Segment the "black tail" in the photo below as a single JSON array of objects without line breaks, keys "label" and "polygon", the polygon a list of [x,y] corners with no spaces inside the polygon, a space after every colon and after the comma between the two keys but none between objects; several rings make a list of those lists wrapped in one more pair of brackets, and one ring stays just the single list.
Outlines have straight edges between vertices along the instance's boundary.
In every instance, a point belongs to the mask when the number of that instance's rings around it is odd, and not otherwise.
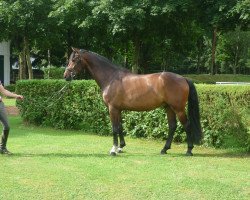
[{"label": "black tail", "polygon": [[190,124],[190,129],[194,143],[199,144],[202,138],[202,132],[201,128],[200,119],[199,105],[198,96],[195,86],[193,82],[189,80],[187,80],[189,87],[188,106],[188,116]]}]

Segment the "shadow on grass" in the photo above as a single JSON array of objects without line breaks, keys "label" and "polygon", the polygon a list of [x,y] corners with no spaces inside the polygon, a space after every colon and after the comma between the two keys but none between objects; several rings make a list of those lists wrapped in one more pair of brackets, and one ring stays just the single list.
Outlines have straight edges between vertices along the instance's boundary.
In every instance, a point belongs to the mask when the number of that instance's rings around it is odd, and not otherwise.
[{"label": "shadow on grass", "polygon": [[212,157],[217,158],[215,157],[222,158],[250,158],[250,154],[248,153],[236,153],[229,152],[225,153],[203,153],[205,154],[200,153],[194,154],[194,157]]},{"label": "shadow on grass", "polygon": [[82,154],[76,153],[78,154],[68,153],[70,154],[64,153],[43,153],[45,154],[37,153],[16,153],[9,156],[14,157],[44,157],[48,158],[50,157],[54,158],[52,157],[59,158],[77,158],[90,157],[94,157],[101,158],[108,157],[109,155],[104,153],[102,154]]},{"label": "shadow on grass", "polygon": [[83,157],[90,158],[88,157],[105,158],[110,157],[115,158],[119,158],[140,157],[146,157],[144,158],[151,157],[174,158],[185,158],[189,159],[202,158],[250,158],[250,154],[248,153],[237,153],[239,154],[233,153],[197,153],[193,155],[195,156],[187,156],[183,153],[171,153],[163,155],[155,153],[128,153],[124,152],[126,153],[117,154],[116,156],[110,156],[109,153],[15,153],[10,156],[17,157],[47,157],[68,158],[85,158]]},{"label": "shadow on grass", "polygon": [[215,152],[213,153],[193,153],[193,156],[186,156],[185,153],[169,153],[163,156],[179,157],[194,158],[210,158],[208,157],[215,158],[250,158],[250,154],[245,152]]}]

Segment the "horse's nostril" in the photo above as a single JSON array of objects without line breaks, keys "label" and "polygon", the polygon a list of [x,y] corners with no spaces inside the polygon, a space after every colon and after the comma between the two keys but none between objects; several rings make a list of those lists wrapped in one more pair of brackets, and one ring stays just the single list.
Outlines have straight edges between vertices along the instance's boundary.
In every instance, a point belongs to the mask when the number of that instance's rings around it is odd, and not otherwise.
[{"label": "horse's nostril", "polygon": [[66,76],[63,78],[67,81],[72,81],[73,80],[71,76]]}]

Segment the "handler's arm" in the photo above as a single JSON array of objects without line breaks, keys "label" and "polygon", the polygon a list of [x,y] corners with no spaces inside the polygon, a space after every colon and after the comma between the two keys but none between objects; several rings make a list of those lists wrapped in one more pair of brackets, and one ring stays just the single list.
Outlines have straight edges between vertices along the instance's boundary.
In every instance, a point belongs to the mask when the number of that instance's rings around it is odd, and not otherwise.
[{"label": "handler's arm", "polygon": [[7,90],[1,85],[3,84],[0,84],[0,93],[1,93],[5,96],[14,98],[19,99],[23,99],[23,96],[22,95],[18,95]]}]

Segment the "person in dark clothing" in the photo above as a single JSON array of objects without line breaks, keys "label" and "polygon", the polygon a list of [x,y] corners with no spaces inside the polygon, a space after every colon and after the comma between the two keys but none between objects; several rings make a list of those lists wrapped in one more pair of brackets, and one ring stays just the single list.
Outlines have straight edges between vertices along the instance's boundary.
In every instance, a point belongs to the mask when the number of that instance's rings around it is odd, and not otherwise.
[{"label": "person in dark clothing", "polygon": [[[4,104],[2,100],[2,98],[0,95],[0,122],[1,122],[3,126],[3,130],[1,139],[0,144],[0,154],[10,154],[12,153],[8,151],[6,147],[7,142],[10,128],[7,116],[6,110]],[[5,96],[14,98],[22,100],[24,96],[16,94],[11,92],[4,88],[0,80],[0,93],[4,95]]]}]

